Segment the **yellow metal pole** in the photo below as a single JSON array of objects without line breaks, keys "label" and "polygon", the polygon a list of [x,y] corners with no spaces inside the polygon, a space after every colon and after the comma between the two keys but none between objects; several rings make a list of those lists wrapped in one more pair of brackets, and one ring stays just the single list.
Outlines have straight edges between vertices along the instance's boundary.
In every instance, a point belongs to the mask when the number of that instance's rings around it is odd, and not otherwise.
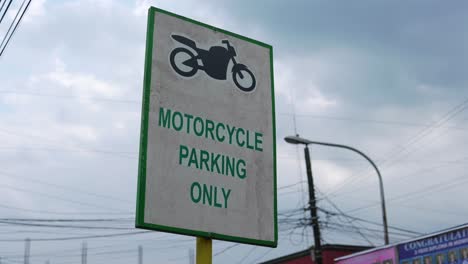
[{"label": "yellow metal pole", "polygon": [[209,238],[197,237],[196,244],[196,264],[212,264],[212,239]]}]

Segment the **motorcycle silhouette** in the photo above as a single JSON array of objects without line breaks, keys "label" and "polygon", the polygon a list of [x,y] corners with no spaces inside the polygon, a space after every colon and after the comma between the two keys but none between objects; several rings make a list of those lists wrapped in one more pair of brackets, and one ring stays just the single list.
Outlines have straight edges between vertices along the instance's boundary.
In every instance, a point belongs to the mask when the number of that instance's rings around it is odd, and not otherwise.
[{"label": "motorcycle silhouette", "polygon": [[229,62],[232,60],[233,64],[232,71],[232,78],[236,86],[241,90],[245,92],[249,92],[255,89],[256,83],[255,77],[251,70],[248,69],[246,65],[238,63],[234,58],[237,54],[234,47],[230,45],[229,40],[222,40],[221,42],[227,46],[213,46],[206,50],[198,48],[194,40],[178,35],[170,35],[174,40],[187,46],[197,53],[195,54],[190,50],[184,47],[176,47],[170,54],[170,63],[173,69],[180,75],[186,77],[194,76],[198,70],[203,70],[211,77],[218,80],[226,80]]}]

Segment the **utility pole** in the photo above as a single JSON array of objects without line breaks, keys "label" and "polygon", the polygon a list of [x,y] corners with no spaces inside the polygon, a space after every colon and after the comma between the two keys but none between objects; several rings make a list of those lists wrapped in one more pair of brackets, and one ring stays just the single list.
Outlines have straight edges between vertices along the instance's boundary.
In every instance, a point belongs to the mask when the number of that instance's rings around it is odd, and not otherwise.
[{"label": "utility pole", "polygon": [[141,245],[139,245],[138,248],[138,262],[139,264],[143,264],[143,249]]},{"label": "utility pole", "polygon": [[83,264],[87,264],[87,244],[88,243],[84,242],[82,244],[82,259],[81,263]]},{"label": "utility pole", "polygon": [[311,164],[310,159],[310,155],[308,145],[305,145],[304,151],[305,155],[307,175],[308,180],[309,198],[309,204],[311,215],[311,220],[314,236],[314,253],[313,257],[316,264],[322,264],[322,259],[321,238],[317,211],[316,202],[314,184],[312,174]]},{"label": "utility pole", "polygon": [[25,241],[25,245],[24,258],[24,264],[29,264],[30,262],[29,263],[30,251],[30,240],[28,237]]}]

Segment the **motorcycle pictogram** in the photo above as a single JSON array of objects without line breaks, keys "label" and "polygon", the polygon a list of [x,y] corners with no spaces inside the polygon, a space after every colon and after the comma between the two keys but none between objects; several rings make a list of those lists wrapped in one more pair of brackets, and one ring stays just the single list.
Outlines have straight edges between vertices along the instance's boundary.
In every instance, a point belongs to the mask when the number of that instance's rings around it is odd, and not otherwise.
[{"label": "motorcycle pictogram", "polygon": [[184,36],[176,35],[172,35],[173,39],[187,46],[196,52],[196,55],[190,50],[184,47],[176,47],[170,54],[170,63],[173,69],[180,75],[186,77],[194,76],[198,70],[203,70],[211,77],[218,80],[226,80],[229,62],[232,60],[233,64],[232,71],[232,78],[236,86],[241,90],[245,92],[249,92],[254,90],[256,85],[256,80],[254,75],[250,69],[246,65],[238,63],[235,58],[237,54],[234,47],[226,40],[220,41],[227,46],[213,46],[206,50],[197,47],[196,42]]}]

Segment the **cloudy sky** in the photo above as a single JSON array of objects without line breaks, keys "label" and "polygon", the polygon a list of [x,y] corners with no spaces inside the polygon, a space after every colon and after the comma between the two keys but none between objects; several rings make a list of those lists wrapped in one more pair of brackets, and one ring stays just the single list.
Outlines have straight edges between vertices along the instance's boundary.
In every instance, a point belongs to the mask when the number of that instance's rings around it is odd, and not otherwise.
[{"label": "cloudy sky", "polygon": [[[142,88],[147,10],[151,5],[271,44],[274,48],[278,165],[279,248],[274,249],[214,241],[214,263],[254,263],[308,248],[313,242],[310,227],[293,227],[304,222],[307,190],[302,148],[286,144],[282,138],[296,133],[307,139],[350,145],[369,155],[379,166],[384,180],[389,225],[406,230],[391,229],[391,242],[398,242],[420,233],[428,233],[468,222],[467,187],[468,141],[468,34],[466,30],[468,5],[465,1],[319,1],[194,1],[33,0],[31,6],[0,61],[0,255],[3,263],[21,263],[24,250],[24,239],[31,238],[32,263],[80,263],[82,241],[87,241],[89,263],[137,263],[137,245],[143,245],[145,263],[189,263],[189,255],[195,244],[195,238],[152,232],[135,234],[134,223]],[[383,243],[377,176],[369,164],[355,153],[340,149],[312,146],[312,163],[318,198],[324,243],[379,245]],[[0,37],[5,33],[22,1],[15,0],[0,27]],[[90,237],[120,234],[114,237]]]}]

